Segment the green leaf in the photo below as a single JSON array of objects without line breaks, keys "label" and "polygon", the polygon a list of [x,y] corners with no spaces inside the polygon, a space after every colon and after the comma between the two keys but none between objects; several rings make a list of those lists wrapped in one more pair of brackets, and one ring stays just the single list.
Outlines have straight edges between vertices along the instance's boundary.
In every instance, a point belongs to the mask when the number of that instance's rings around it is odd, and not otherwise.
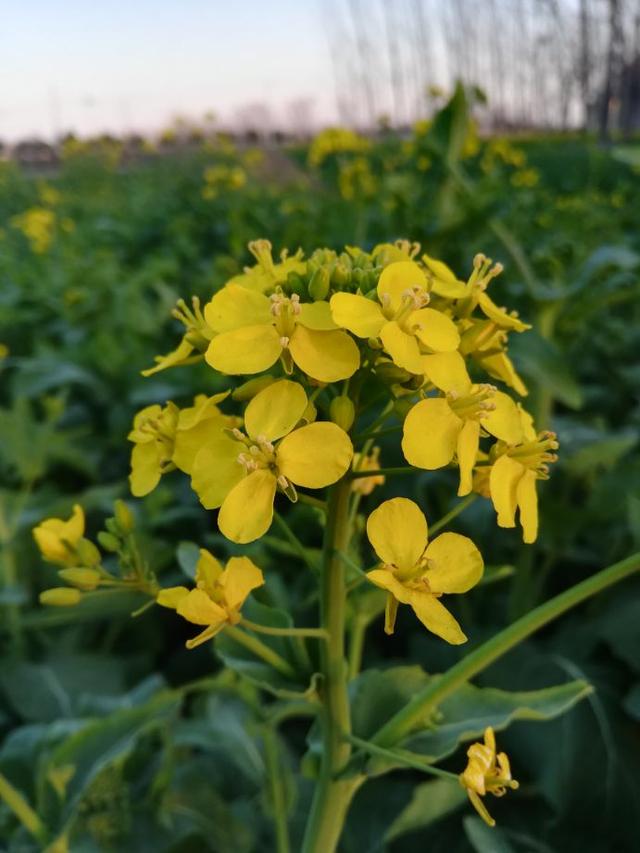
[{"label": "green leaf", "polygon": [[195,580],[196,567],[200,556],[200,549],[195,543],[187,541],[183,541],[178,544],[176,551],[176,557],[179,565],[185,575],[191,580]]},{"label": "green leaf", "polygon": [[389,843],[402,835],[428,826],[454,811],[468,800],[465,791],[457,781],[442,779],[431,781],[420,784],[415,787],[410,802],[395,819],[385,834],[385,841]]},{"label": "green leaf", "polygon": [[525,377],[552,394],[554,398],[573,409],[580,409],[583,403],[582,391],[569,366],[565,357],[555,344],[539,335],[533,329],[524,334],[510,339],[510,349],[517,366]]},{"label": "green leaf", "polygon": [[463,825],[466,836],[473,848],[478,853],[515,853],[515,850],[498,827],[490,827],[478,817],[472,816],[466,816],[463,821]]},{"label": "green leaf", "polygon": [[407,703],[414,694],[426,685],[428,677],[421,667],[415,666],[401,666],[383,670],[371,669],[363,673],[351,682],[349,689],[351,701],[351,710],[353,731],[359,737],[368,739],[391,717]]}]

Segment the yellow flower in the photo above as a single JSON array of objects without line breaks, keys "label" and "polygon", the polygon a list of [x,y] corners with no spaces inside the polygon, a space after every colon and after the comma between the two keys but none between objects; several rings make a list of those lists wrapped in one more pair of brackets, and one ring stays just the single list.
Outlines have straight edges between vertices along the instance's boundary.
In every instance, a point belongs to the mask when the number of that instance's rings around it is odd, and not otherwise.
[{"label": "yellow flower", "polygon": [[498,797],[503,796],[508,788],[515,790],[519,787],[519,783],[512,779],[509,760],[504,752],[496,754],[496,746],[494,733],[492,727],[487,727],[484,734],[484,743],[477,742],[471,745],[467,751],[468,761],[467,767],[459,777],[461,785],[465,788],[472,804],[484,821],[491,827],[495,826],[495,821],[488,812],[481,798],[488,793]]},{"label": "yellow flower", "polygon": [[196,569],[196,588],[191,590],[181,586],[164,589],[159,592],[156,599],[158,604],[173,609],[186,620],[197,625],[206,626],[201,633],[186,642],[187,648],[191,649],[207,641],[217,634],[228,624],[233,625],[238,623],[241,618],[240,610],[250,592],[264,584],[263,572],[247,557],[233,557],[229,559],[224,569],[215,557],[205,549],[201,549]]},{"label": "yellow flower", "polygon": [[192,297],[192,308],[188,307],[184,300],[179,300],[171,315],[179,320],[185,327],[186,331],[177,348],[165,355],[155,357],[156,365],[140,372],[146,377],[171,367],[193,363],[202,359],[201,354],[207,347],[214,333],[207,324],[200,306],[200,300],[196,297]]},{"label": "yellow flower", "polygon": [[460,341],[459,334],[453,321],[442,312],[426,307],[429,299],[425,274],[414,261],[397,261],[385,267],[378,282],[377,291],[379,303],[358,294],[337,293],[332,296],[330,303],[332,317],[337,325],[347,329],[359,338],[380,338],[382,345],[397,366],[418,375],[423,373],[423,352],[448,352],[457,350]]},{"label": "yellow flower", "polygon": [[425,516],[413,501],[403,498],[395,498],[385,502],[372,512],[367,521],[367,535],[376,553],[382,562],[382,567],[367,573],[368,579],[377,586],[388,591],[385,625],[385,633],[393,633],[398,603],[410,604],[416,615],[428,630],[452,644],[461,644],[467,639],[456,620],[438,600],[443,593],[463,593],[475,586],[482,577],[484,565],[481,554],[469,538],[455,533],[443,533],[428,544],[428,528]]},{"label": "yellow flower", "polygon": [[531,327],[520,320],[515,312],[510,313],[496,305],[486,292],[487,287],[491,280],[501,273],[503,268],[501,264],[492,265],[492,260],[479,253],[474,257],[472,274],[466,283],[459,280],[446,264],[423,253],[422,260],[426,268],[430,289],[437,294],[448,299],[459,300],[457,307],[461,316],[469,316],[477,306],[498,328],[522,332]]},{"label": "yellow flower", "polygon": [[231,283],[214,296],[205,309],[205,317],[210,327],[217,333],[209,345],[206,355],[207,362],[215,369],[228,374],[254,374],[270,368],[280,358],[286,372],[291,374],[294,364],[313,379],[327,383],[349,378],[357,369],[360,363],[357,345],[349,335],[338,329],[332,319],[328,303],[321,301],[301,305],[297,293],[288,298],[280,291],[269,297]]},{"label": "yellow flower", "polygon": [[220,508],[218,523],[221,532],[233,542],[246,543],[259,538],[268,530],[272,522],[274,497],[278,488],[292,500],[297,500],[295,486],[316,489],[330,485],[342,477],[349,468],[353,453],[351,441],[346,433],[333,422],[312,423],[296,428],[308,409],[307,395],[300,384],[287,380],[279,380],[261,391],[247,405],[244,418],[244,433],[239,430],[212,432],[206,444],[198,453],[193,464],[192,486],[207,509]]},{"label": "yellow flower", "polygon": [[33,535],[37,545],[44,559],[53,563],[64,566],[73,566],[77,564],[76,545],[83,538],[85,526],[85,519],[82,507],[76,504],[73,508],[72,516],[67,520],[53,518],[45,520],[33,530]]},{"label": "yellow flower", "polygon": [[402,451],[407,461],[418,468],[434,470],[448,465],[456,455],[460,473],[458,496],[468,495],[472,488],[472,474],[478,455],[481,428],[510,445],[516,444],[522,440],[523,430],[518,408],[509,396],[490,385],[470,385],[462,395],[453,390],[443,397],[430,397],[417,402],[407,415],[403,427]]},{"label": "yellow flower", "polygon": [[528,391],[506,351],[508,332],[497,325],[494,321],[486,319],[471,318],[461,322],[464,328],[461,339],[460,352],[466,356],[470,356],[477,362],[479,366],[493,378],[500,380],[513,389],[521,396],[526,396]]},{"label": "yellow flower", "polygon": [[240,286],[263,293],[285,282],[290,272],[296,273],[300,275],[306,273],[306,263],[302,259],[302,251],[298,250],[293,256],[289,256],[286,249],[281,254],[281,261],[275,264],[272,255],[272,244],[267,240],[261,239],[248,243],[249,252],[257,259],[257,264],[252,267],[246,267],[242,273],[233,277],[227,284]]},{"label": "yellow flower", "polygon": [[[371,452],[364,456],[359,453],[354,454],[352,466],[354,471],[377,471],[380,467],[380,463],[379,459],[380,451],[380,447],[373,447]],[[352,483],[352,491],[358,494],[365,496],[371,494],[375,487],[385,483],[385,479],[384,475],[376,475],[369,477],[362,477],[354,479]]]},{"label": "yellow flower", "polygon": [[11,225],[20,230],[29,241],[32,251],[36,254],[44,254],[49,248],[53,239],[56,219],[55,212],[41,207],[33,207],[18,215],[14,216],[11,220]]},{"label": "yellow flower", "polygon": [[147,406],[135,416],[133,428],[128,437],[134,444],[131,457],[130,483],[132,494],[140,498],[154,489],[163,474],[177,468],[190,475],[196,454],[206,442],[211,432],[236,425],[236,419],[222,414],[217,405],[228,396],[229,392],[223,392],[211,397],[196,395],[193,406],[180,410],[171,401],[163,408],[158,405]]},{"label": "yellow flower", "polygon": [[536,540],[538,531],[538,507],[536,485],[537,479],[548,479],[548,464],[557,461],[558,456],[554,452],[559,446],[555,432],[546,431],[536,434],[531,418],[524,410],[520,409],[524,441],[512,448],[499,441],[490,453],[495,460],[490,470],[489,487],[492,501],[497,514],[497,522],[500,527],[507,528],[515,527],[516,510],[519,510],[519,519],[523,532],[523,542],[530,544]]}]

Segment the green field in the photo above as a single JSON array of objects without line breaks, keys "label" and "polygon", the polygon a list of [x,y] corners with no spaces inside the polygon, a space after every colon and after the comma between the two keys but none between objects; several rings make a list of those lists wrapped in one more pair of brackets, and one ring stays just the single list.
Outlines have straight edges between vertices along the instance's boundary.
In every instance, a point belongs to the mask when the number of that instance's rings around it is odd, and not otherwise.
[{"label": "green field", "polygon": [[[135,588],[86,591],[77,606],[42,607],[38,594],[60,584],[55,567],[42,561],[31,532],[44,518],[68,518],[75,503],[83,506],[92,541],[122,498],[135,515],[136,558],[167,587],[189,583],[201,546],[222,559],[246,553],[264,571],[268,584],[254,595],[251,620],[316,625],[317,585],[310,567],[321,559],[323,512],[309,503],[276,503],[284,523],[245,547],[228,540],[179,474],[169,472],[143,500],[130,496],[130,430],[135,413],[151,404],[190,406],[196,394],[212,395],[227,387],[204,361],[142,377],[156,355],[176,348],[184,329],[170,315],[177,301],[197,296],[203,303],[257,259],[246,248],[251,241],[269,239],[277,262],[282,250],[304,253],[304,271],[288,285],[308,287],[316,269],[353,259],[344,248],[410,241],[466,279],[478,252],[505,267],[490,289],[495,304],[515,309],[532,330],[510,336],[510,356],[530,392],[523,403],[541,429],[554,429],[561,447],[548,482],[539,483],[540,533],[534,544],[523,544],[519,530],[498,530],[489,500],[471,499],[446,528],[473,538],[488,568],[482,585],[450,606],[471,639],[466,647],[445,644],[401,609],[394,636],[385,635],[377,590],[357,586],[358,574],[376,559],[366,543],[349,552],[357,592],[348,599],[348,636],[364,642],[363,675],[351,699],[365,739],[423,686],[424,673],[443,672],[491,637],[557,594],[640,550],[640,168],[634,144],[605,148],[581,135],[487,137],[477,133],[461,89],[447,106],[404,138],[383,131],[373,140],[348,131],[324,132],[309,144],[251,145],[219,137],[126,158],[117,143],[67,144],[56,169],[37,175],[0,161],[0,849],[10,851],[218,851],[222,853],[299,849],[319,764],[319,738],[308,691],[316,659],[291,639],[266,639],[297,671],[285,681],[226,635],[190,651],[184,647],[194,628]],[[632,851],[640,836],[640,629],[637,575],[566,612],[477,674],[473,684],[509,694],[463,687],[423,724],[426,753],[450,774],[464,770],[466,744],[493,724],[521,788],[487,804],[498,824],[492,835],[468,805],[463,788],[400,761],[388,776],[390,757],[361,755],[357,771],[372,775],[353,800],[340,849],[346,851]],[[457,506],[455,473],[445,468],[393,477],[360,501],[355,529],[381,501],[400,495],[416,500],[434,523]],[[400,467],[397,421],[376,439],[385,468]],[[364,292],[376,285],[371,262],[353,262],[350,276]],[[360,650],[354,650],[352,676],[360,667]]]}]

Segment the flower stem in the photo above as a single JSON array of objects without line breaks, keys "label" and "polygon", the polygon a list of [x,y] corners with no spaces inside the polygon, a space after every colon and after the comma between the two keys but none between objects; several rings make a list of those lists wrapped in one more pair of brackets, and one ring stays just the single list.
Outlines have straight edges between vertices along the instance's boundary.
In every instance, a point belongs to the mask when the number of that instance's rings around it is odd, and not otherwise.
[{"label": "flower stem", "polygon": [[263,731],[263,738],[265,757],[265,761],[270,791],[276,840],[276,853],[290,853],[290,846],[287,813],[286,795],[283,782],[283,776],[281,771],[278,745],[275,732],[271,726],[265,725]]},{"label": "flower stem", "polygon": [[254,654],[259,657],[287,678],[295,678],[296,673],[291,665],[280,655],[253,635],[248,634],[236,627],[228,624],[224,629],[228,636]]},{"label": "flower stem", "polygon": [[343,736],[350,733],[350,713],[347,689],[347,667],[345,659],[345,570],[339,552],[347,552],[350,537],[349,514],[350,480],[346,477],[333,486],[330,492],[324,542],[320,605],[322,626],[328,632],[329,640],[320,647],[322,680],[321,689],[322,710],[321,714],[322,750],[321,768],[306,828],[302,849],[303,853],[331,853],[337,848],[349,805],[363,778],[337,779],[337,774],[347,762],[351,753],[351,745]]},{"label": "flower stem", "polygon": [[433,678],[426,687],[415,695],[413,699],[381,727],[371,740],[378,745],[387,746],[395,744],[445,699],[465,683],[534,632],[573,607],[601,591],[640,570],[640,551],[623,560],[604,569],[534,609],[470,653],[440,677]]},{"label": "flower stem", "polygon": [[327,640],[328,636],[327,632],[321,628],[280,628],[262,625],[251,621],[242,617],[240,624],[244,627],[254,632],[274,636],[303,637],[312,637]]},{"label": "flower stem", "polygon": [[442,517],[432,525],[429,526],[429,531],[430,537],[456,517],[478,498],[478,494],[474,493],[471,493],[453,507],[451,511]]},{"label": "flower stem", "polygon": [[0,798],[14,814],[27,831],[39,841],[44,841],[45,829],[39,817],[29,804],[21,793],[8,781],[4,775],[0,774]]},{"label": "flower stem", "polygon": [[422,771],[435,776],[451,779],[458,782],[458,775],[433,766],[424,757],[416,755],[405,750],[395,750],[382,747],[363,739],[350,735],[345,735],[345,739],[365,752],[385,758],[408,767]]},{"label": "flower stem", "polygon": [[402,466],[398,467],[382,468],[374,470],[367,470],[353,471],[349,474],[350,479],[356,479],[366,477],[384,476],[389,475],[415,473],[416,469],[409,466]]}]

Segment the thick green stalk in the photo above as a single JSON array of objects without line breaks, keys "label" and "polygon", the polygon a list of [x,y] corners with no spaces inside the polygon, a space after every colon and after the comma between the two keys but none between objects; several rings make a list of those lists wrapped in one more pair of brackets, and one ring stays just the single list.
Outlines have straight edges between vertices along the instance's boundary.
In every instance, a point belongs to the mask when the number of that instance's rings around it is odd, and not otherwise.
[{"label": "thick green stalk", "polygon": [[349,512],[350,482],[348,478],[344,478],[331,489],[324,540],[320,611],[322,628],[328,632],[329,640],[321,645],[321,662],[322,682],[321,687],[322,711],[321,715],[322,747],[321,766],[303,843],[303,853],[332,853],[337,847],[350,802],[361,781],[360,779],[337,779],[336,774],[346,765],[351,753],[351,745],[343,736],[350,733],[350,713],[347,689],[347,667],[345,659],[345,611],[346,597],[344,564],[338,552],[347,552],[350,537]]},{"label": "thick green stalk", "polygon": [[626,578],[640,569],[640,551],[623,560],[606,568],[531,611],[465,657],[440,677],[434,679],[380,729],[370,741],[382,746],[389,746],[396,743],[422,720],[447,697],[469,680],[534,632],[573,607],[606,588]]}]

